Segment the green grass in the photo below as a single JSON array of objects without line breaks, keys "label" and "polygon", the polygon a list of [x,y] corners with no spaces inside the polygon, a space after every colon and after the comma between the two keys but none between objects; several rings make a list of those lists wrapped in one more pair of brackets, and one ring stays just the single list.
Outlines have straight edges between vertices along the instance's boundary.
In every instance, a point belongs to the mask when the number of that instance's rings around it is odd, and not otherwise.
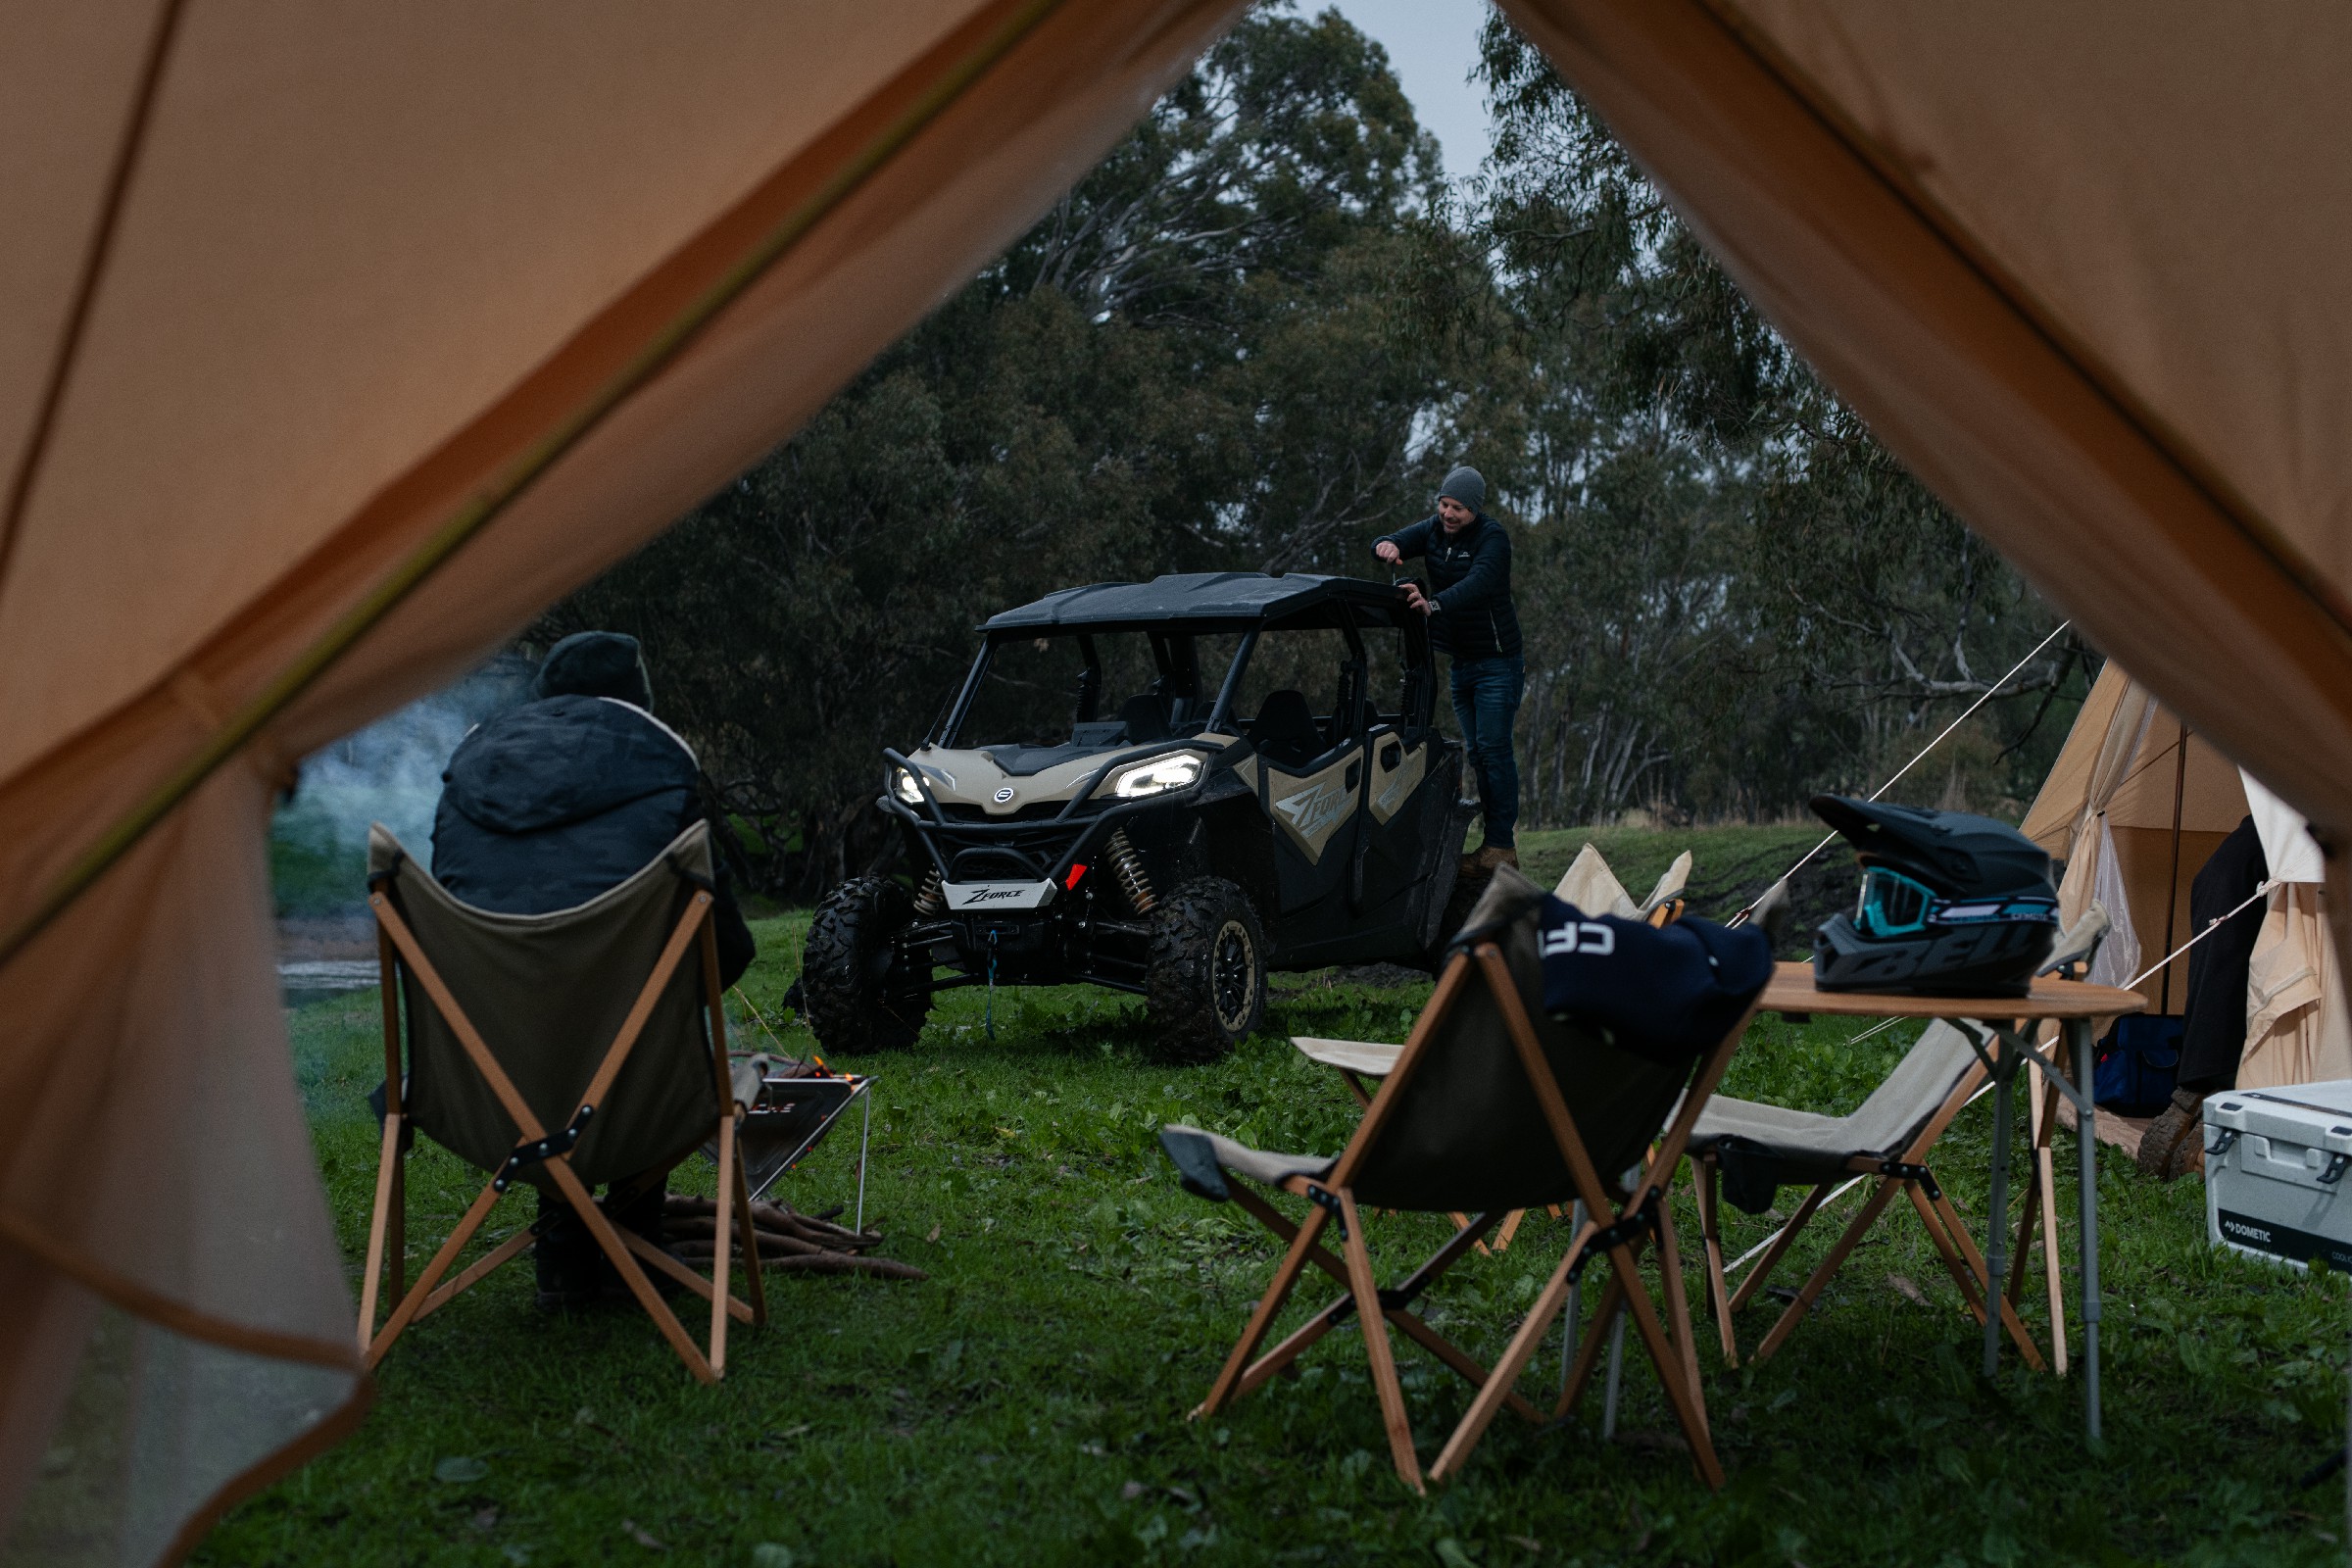
[{"label": "green grass", "polygon": [[[2079,1381],[1975,1371],[1979,1340],[1908,1212],[1890,1212],[1783,1353],[1763,1368],[1725,1372],[1708,1337],[1699,1352],[1729,1488],[1712,1495],[1694,1482],[1645,1361],[1630,1349],[1620,1441],[1598,1442],[1596,1398],[1562,1431],[1496,1425],[1459,1483],[1414,1498],[1394,1480],[1355,1334],[1334,1334],[1303,1367],[1209,1423],[1187,1422],[1275,1261],[1271,1242],[1239,1212],[1187,1198],[1155,1150],[1155,1128],[1181,1118],[1288,1151],[1337,1149],[1356,1117],[1338,1080],[1295,1056],[1288,1033],[1400,1039],[1429,988],[1356,986],[1283,976],[1266,1031],[1221,1065],[1183,1070],[1148,1065],[1135,1004],[1088,989],[998,993],[990,1038],[982,993],[952,993],[914,1052],[845,1064],[880,1074],[867,1216],[928,1283],[775,1279],[771,1325],[733,1336],[726,1382],[698,1388],[633,1310],[548,1320],[532,1309],[528,1261],[511,1267],[405,1338],[382,1368],[376,1409],[355,1438],[229,1516],[198,1555],[210,1563],[1607,1563],[2341,1562],[2341,1486],[2296,1494],[2292,1481],[2342,1438],[2347,1290],[2341,1278],[2281,1273],[2208,1250],[2197,1183],[2147,1184],[2113,1151],[2101,1151],[2107,1446],[2083,1453]],[[381,1068],[372,994],[363,993],[295,1015],[296,1063],[347,1257],[358,1272],[376,1140],[361,1099]],[[1727,1092],[1834,1110],[1852,1106],[1902,1050],[1907,1030],[1849,1047],[1850,1025],[1764,1022],[1737,1056]],[[1558,1252],[1564,1226],[1535,1215],[1506,1254],[1465,1262],[1428,1303],[1445,1332],[1491,1357]],[[411,1257],[420,1262],[475,1191],[476,1175],[421,1145],[411,1186]],[[1947,1188],[1981,1225],[1990,1116],[1980,1104],[1947,1136],[1936,1162]],[[1467,1401],[1465,1387],[1406,1348],[1407,1395],[1427,1458]],[[762,956],[745,990],[775,1020],[806,917],[761,923]],[[804,1208],[853,1200],[854,1130],[785,1183]],[[1375,1251],[1393,1269],[1436,1247],[1445,1222],[1401,1216],[1373,1223]],[[1642,843],[1603,846],[1645,890]],[[1764,1236],[1766,1221],[1733,1215],[1733,1248]],[[1557,1379],[1556,1336],[1529,1383]],[[493,1217],[495,1231],[528,1218],[518,1198]],[[1751,1348],[1770,1320],[1757,1309],[1740,1323]],[[678,1183],[710,1185],[700,1161]]]}]

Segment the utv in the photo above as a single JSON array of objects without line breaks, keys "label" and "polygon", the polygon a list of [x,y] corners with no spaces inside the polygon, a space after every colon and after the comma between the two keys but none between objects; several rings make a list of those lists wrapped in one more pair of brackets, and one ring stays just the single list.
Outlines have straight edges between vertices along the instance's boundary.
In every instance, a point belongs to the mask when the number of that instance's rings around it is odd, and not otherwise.
[{"label": "utv", "polygon": [[1434,729],[1435,677],[1425,621],[1396,586],[1324,576],[1204,572],[1070,589],[990,618],[977,659],[931,735],[907,756],[889,750],[880,808],[897,822],[910,878],[864,876],[841,884],[818,908],[807,944],[800,987],[808,1019],[823,1047],[846,1054],[912,1043],[936,991],[959,986],[1092,983],[1145,997],[1164,1060],[1216,1057],[1261,1022],[1268,971],[1381,960],[1427,964],[1452,898],[1470,807],[1460,801],[1461,747]]}]

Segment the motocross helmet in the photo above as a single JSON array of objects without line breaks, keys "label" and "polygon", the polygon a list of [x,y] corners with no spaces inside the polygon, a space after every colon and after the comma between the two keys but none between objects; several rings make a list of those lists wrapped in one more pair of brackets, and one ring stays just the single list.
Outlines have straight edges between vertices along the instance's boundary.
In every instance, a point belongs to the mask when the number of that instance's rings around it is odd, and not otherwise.
[{"label": "motocross helmet", "polygon": [[1824,795],[1810,801],[1813,810],[1853,845],[1862,869],[1861,887],[1854,912],[1836,916],[1816,930],[1814,958],[1816,985],[1823,990],[1975,996],[2024,996],[2055,941],[2058,917],[2047,854],[2014,829],[1991,818]]}]

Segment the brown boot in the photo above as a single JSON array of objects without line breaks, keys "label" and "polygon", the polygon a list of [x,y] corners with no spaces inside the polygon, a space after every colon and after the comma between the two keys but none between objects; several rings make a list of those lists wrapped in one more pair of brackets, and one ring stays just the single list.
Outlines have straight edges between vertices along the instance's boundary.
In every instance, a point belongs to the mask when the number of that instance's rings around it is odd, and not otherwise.
[{"label": "brown boot", "polygon": [[1464,874],[1479,877],[1490,877],[1498,866],[1506,864],[1517,870],[1519,861],[1514,848],[1484,845],[1474,855],[1464,858]]},{"label": "brown boot", "polygon": [[2192,1091],[2176,1089],[2171,1103],[2153,1119],[2143,1134],[2135,1161],[2141,1173],[2159,1181],[2170,1181],[2201,1165],[2201,1108],[2205,1096]]}]

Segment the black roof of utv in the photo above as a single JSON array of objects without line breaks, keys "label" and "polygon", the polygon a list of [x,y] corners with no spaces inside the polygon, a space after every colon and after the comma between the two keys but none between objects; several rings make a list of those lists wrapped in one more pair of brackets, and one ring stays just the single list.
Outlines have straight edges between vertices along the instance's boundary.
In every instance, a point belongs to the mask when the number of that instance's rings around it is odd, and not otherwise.
[{"label": "black roof of utv", "polygon": [[1164,574],[1145,583],[1102,583],[1063,590],[991,617],[981,628],[988,632],[1045,627],[1137,625],[1176,620],[1247,621],[1281,618],[1344,601],[1362,609],[1396,611],[1404,604],[1400,587],[1354,578],[1297,573],[1278,575],[1250,572]]}]

